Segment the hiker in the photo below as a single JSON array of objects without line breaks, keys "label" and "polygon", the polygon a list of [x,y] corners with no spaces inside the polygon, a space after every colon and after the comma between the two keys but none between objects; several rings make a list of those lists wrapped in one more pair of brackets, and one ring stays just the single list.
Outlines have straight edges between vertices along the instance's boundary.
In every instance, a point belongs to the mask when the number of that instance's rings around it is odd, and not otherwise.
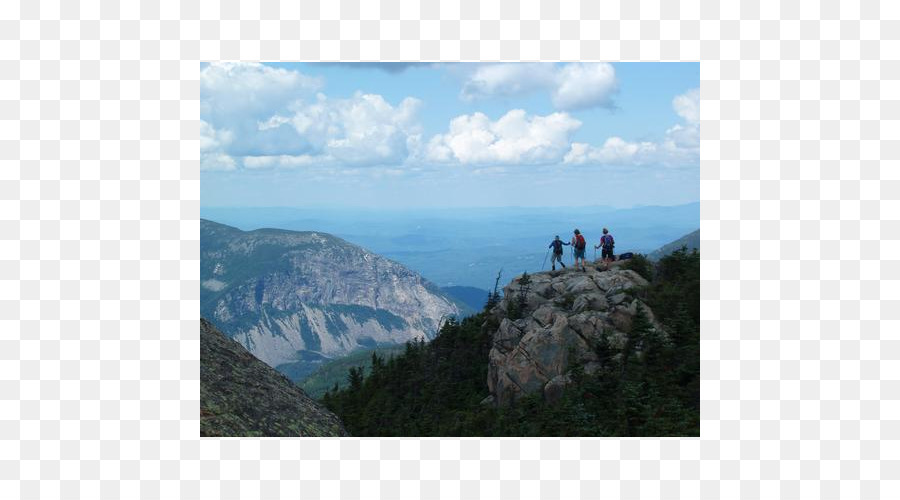
[{"label": "hiker", "polygon": [[565,270],[566,267],[562,260],[563,252],[562,246],[565,245],[569,247],[570,243],[562,242],[557,234],[554,239],[549,246],[553,248],[552,258],[551,260],[552,270],[556,271],[555,270],[555,263],[558,261]]},{"label": "hiker", "polygon": [[605,265],[605,269],[609,270],[609,263],[615,259],[613,252],[614,246],[614,239],[606,227],[602,229],[603,235],[600,240],[600,245],[595,245],[595,249],[603,247],[602,248],[601,258]]},{"label": "hiker", "polygon": [[579,258],[581,261],[581,267],[584,272],[586,272],[585,263],[585,254],[586,242],[584,237],[577,228],[576,230],[575,228],[573,240],[575,264],[577,270]]}]

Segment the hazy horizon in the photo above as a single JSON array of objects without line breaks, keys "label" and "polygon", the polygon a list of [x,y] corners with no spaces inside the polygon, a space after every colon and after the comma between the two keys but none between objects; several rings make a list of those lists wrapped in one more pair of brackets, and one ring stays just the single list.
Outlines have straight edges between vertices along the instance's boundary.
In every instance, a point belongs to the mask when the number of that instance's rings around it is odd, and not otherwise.
[{"label": "hazy horizon", "polygon": [[322,210],[345,211],[364,210],[371,211],[402,212],[411,209],[430,211],[473,210],[504,210],[517,209],[528,210],[577,208],[582,209],[589,208],[593,209],[624,210],[653,207],[676,207],[700,203],[700,199],[683,203],[661,204],[639,204],[623,206],[596,204],[572,205],[484,205],[409,207],[378,206],[332,205],[255,205],[201,205],[201,209],[258,210]]},{"label": "hazy horizon", "polygon": [[475,286],[483,289],[491,287],[498,270],[503,268],[516,273],[540,270],[550,241],[556,234],[567,240],[575,228],[579,228],[591,244],[597,244],[603,227],[608,227],[616,239],[618,252],[633,251],[647,253],[698,229],[700,225],[700,203],[695,202],[674,206],[649,206],[625,209],[570,207],[547,207],[395,210],[326,209],[201,207],[201,218],[247,231],[266,228],[328,233],[403,264],[440,286],[457,285]]}]

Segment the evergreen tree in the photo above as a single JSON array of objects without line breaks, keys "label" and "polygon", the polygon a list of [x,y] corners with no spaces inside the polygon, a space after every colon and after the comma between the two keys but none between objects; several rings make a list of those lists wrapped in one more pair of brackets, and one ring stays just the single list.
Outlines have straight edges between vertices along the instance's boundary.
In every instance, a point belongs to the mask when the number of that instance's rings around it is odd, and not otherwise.
[{"label": "evergreen tree", "polygon": [[[699,253],[681,250],[661,259],[651,274],[650,285],[633,293],[640,300],[622,351],[612,346],[609,332],[604,332],[594,347],[599,367],[588,376],[571,355],[571,383],[556,404],[545,403],[540,394],[527,396],[502,409],[479,404],[489,391],[486,384],[491,337],[498,327],[496,319],[484,312],[460,321],[453,319],[443,324],[437,337],[428,344],[422,338],[408,342],[404,353],[385,362],[379,355],[373,355],[371,374],[366,378],[361,368],[348,373],[349,388],[330,390],[321,402],[341,417],[350,434],[362,436],[533,436],[541,435],[572,436],[638,436],[699,435]],[[530,278],[523,274],[515,297],[508,302],[524,311]],[[499,303],[499,276],[486,308]],[[645,302],[665,331],[658,330],[641,304]]]}]

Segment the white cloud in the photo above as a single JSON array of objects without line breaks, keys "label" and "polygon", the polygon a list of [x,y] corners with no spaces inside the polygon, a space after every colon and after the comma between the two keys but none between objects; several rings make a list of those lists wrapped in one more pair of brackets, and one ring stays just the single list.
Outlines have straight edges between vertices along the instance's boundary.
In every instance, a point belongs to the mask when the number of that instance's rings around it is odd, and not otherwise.
[{"label": "white cloud", "polygon": [[504,63],[500,64],[480,64],[475,66],[475,70],[468,76],[461,89],[461,97],[468,101],[485,98],[513,96],[544,88],[549,88],[555,86],[555,70],[553,64],[543,63]]},{"label": "white cloud", "polygon": [[307,155],[298,155],[296,156],[286,155],[271,156],[247,156],[243,158],[243,164],[245,168],[252,169],[277,168],[293,168],[311,165],[316,163],[317,158]]},{"label": "white cloud", "polygon": [[581,122],[564,113],[555,113],[545,116],[529,115],[523,110],[515,108],[496,121],[492,121],[482,113],[458,116],[452,120],[447,133],[434,136],[426,146],[425,159],[435,162],[458,162],[464,164],[543,164],[559,162],[570,148],[569,136],[580,127]]},{"label": "white cloud", "polygon": [[697,124],[689,124],[684,126],[680,125],[675,125],[667,130],[666,133],[667,140],[671,141],[674,146],[682,148],[694,148],[699,147],[699,132]]},{"label": "white cloud", "polygon": [[598,147],[583,143],[573,143],[570,151],[565,155],[564,163],[576,165],[591,164],[642,165],[653,165],[676,166],[696,163],[699,159],[699,89],[693,89],[673,98],[672,105],[677,114],[685,120],[685,124],[677,124],[666,130],[664,139],[658,143],[650,142],[629,142],[619,137],[609,137],[602,146]]},{"label": "white cloud", "polygon": [[663,144],[664,148],[673,159],[684,162],[699,161],[699,139],[700,97],[699,88],[695,88],[675,97],[672,102],[673,108],[679,116],[685,120],[685,124],[677,124],[669,128],[666,132],[666,138]]},{"label": "white cloud", "polygon": [[[565,110],[545,115],[532,115],[521,109],[512,109],[495,121],[479,111],[452,119],[445,133],[425,139],[418,117],[422,102],[410,97],[392,105],[382,95],[358,93],[346,98],[330,98],[318,92],[324,82],[299,72],[252,63],[218,63],[204,67],[201,73],[201,170],[218,170],[322,167],[349,170],[374,167],[391,169],[391,175],[435,163],[471,165],[477,169],[556,164],[685,165],[699,160],[699,89],[690,90],[672,100],[673,109],[684,121],[670,127],[657,142],[632,142],[613,135],[597,146],[582,142],[572,143],[572,136],[583,124]],[[461,70],[470,72],[461,96],[469,100],[539,91],[547,91],[555,107],[562,110],[579,109],[609,105],[617,86],[614,67],[604,63],[539,64],[538,63],[480,65]]]},{"label": "white cloud", "polygon": [[200,121],[200,166],[201,170],[236,170],[236,163],[233,158],[223,152],[223,148],[229,144],[233,138],[232,134],[227,131],[218,131],[205,121]]},{"label": "white cloud", "polygon": [[293,115],[286,118],[274,117],[269,121],[284,126],[288,124],[312,146],[314,152],[329,159],[352,165],[369,165],[389,163],[402,163],[408,155],[410,148],[420,141],[421,129],[416,118],[421,102],[414,98],[406,98],[394,107],[379,95],[358,93],[349,99],[329,99],[321,94],[314,104],[295,107]]},{"label": "white cloud", "polygon": [[297,134],[285,129],[259,127],[259,122],[265,122],[306,98],[312,97],[323,84],[321,79],[308,76],[297,71],[263,65],[258,63],[214,63],[202,68],[200,78],[201,117],[220,134],[230,134],[230,140],[226,143],[220,142],[220,149],[223,153],[233,157],[260,155],[305,154],[310,147]]},{"label": "white cloud", "polygon": [[619,137],[609,137],[600,148],[583,143],[573,143],[570,151],[565,155],[564,163],[577,165],[589,163],[614,164],[640,164],[651,160],[655,155],[658,149],[653,142],[628,142]]},{"label": "white cloud", "polygon": [[611,95],[615,92],[617,85],[615,71],[612,65],[604,63],[576,63],[563,66],[556,79],[557,85],[552,94],[552,100],[557,109],[569,110],[589,108],[597,106],[606,106],[611,105]]},{"label": "white cloud", "polygon": [[421,132],[416,116],[421,102],[413,98],[405,99],[395,106],[389,103],[380,95],[358,93],[346,99],[330,99],[317,91],[324,85],[322,79],[306,75],[296,71],[254,63],[213,63],[201,69],[201,115],[204,121],[201,137],[201,166],[205,169],[214,169],[295,167],[315,163],[338,163],[355,166],[403,163],[411,149],[420,148]]},{"label": "white cloud", "polygon": [[283,109],[291,102],[316,91],[324,85],[323,79],[305,75],[297,71],[273,67],[257,63],[231,62],[211,63],[202,69],[200,74],[201,94],[201,114],[206,119],[221,119],[227,117],[268,117]]},{"label": "white cloud", "polygon": [[569,111],[611,105],[611,99],[617,88],[615,69],[609,63],[572,63],[561,65],[546,63],[502,63],[478,65],[467,77],[460,94],[461,98],[468,101],[479,99],[520,95],[539,90],[544,90],[550,92],[553,104],[557,109]]},{"label": "white cloud", "polygon": [[699,92],[699,88],[692,89],[681,95],[675,97],[672,103],[673,107],[677,114],[690,124],[695,124],[699,122],[700,107],[699,102],[700,97]]},{"label": "white cloud", "polygon": [[212,171],[229,171],[236,170],[237,166],[235,160],[231,156],[221,153],[212,153],[208,154],[201,154],[201,162],[200,166],[201,170]]}]

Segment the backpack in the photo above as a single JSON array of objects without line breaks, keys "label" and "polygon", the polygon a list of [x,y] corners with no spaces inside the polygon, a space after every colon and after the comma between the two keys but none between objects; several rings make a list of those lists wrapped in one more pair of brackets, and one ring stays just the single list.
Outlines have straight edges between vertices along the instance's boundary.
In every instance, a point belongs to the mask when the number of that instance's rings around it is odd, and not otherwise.
[{"label": "backpack", "polygon": [[607,234],[602,237],[602,244],[603,248],[607,250],[611,250],[614,246],[614,240],[612,235],[611,234]]},{"label": "backpack", "polygon": [[579,234],[576,237],[576,241],[575,248],[579,250],[581,250],[585,249],[586,243],[584,238],[583,235]]},{"label": "backpack", "polygon": [[558,240],[554,240],[552,243],[553,247],[553,253],[556,254],[562,254],[562,241]]}]

